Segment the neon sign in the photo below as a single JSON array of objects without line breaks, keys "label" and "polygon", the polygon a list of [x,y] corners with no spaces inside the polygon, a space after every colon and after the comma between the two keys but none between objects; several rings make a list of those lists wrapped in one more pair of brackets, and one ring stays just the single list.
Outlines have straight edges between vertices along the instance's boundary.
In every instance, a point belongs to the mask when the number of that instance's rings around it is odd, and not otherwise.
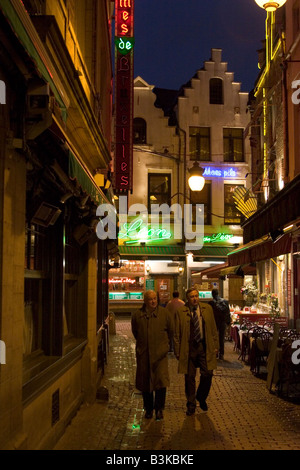
[{"label": "neon sign", "polygon": [[115,38],[115,44],[118,52],[124,55],[131,51],[133,49],[134,43],[134,38],[130,38],[126,37],[122,38],[121,37],[119,38]]},{"label": "neon sign", "polygon": [[116,143],[115,150],[115,166],[114,170],[115,176],[115,189],[121,192],[127,192],[132,190],[132,163],[133,151],[132,144],[133,122],[133,52],[134,40],[133,36],[134,28],[134,0],[117,0],[115,5],[115,16],[116,20],[115,29],[115,92],[116,118],[115,139]]},{"label": "neon sign", "polygon": [[143,219],[137,219],[129,223],[124,223],[119,233],[119,239],[123,239],[125,244],[129,245],[128,244],[140,242],[148,242],[168,240],[172,239],[172,233],[166,229],[149,227],[143,224]]},{"label": "neon sign", "polygon": [[220,169],[211,167],[206,167],[204,171],[203,176],[217,177],[226,178],[233,178],[237,177],[237,171],[233,168],[224,168]]},{"label": "neon sign", "polygon": [[130,278],[126,277],[128,278],[123,278],[113,279],[115,278],[109,279],[109,283],[113,283],[115,284],[120,283],[124,284],[123,283],[133,284],[137,282],[135,281],[137,280]]},{"label": "neon sign", "polygon": [[207,236],[204,236],[203,241],[205,243],[209,243],[222,242],[230,240],[233,236],[233,234],[230,234],[219,233],[211,235]]}]

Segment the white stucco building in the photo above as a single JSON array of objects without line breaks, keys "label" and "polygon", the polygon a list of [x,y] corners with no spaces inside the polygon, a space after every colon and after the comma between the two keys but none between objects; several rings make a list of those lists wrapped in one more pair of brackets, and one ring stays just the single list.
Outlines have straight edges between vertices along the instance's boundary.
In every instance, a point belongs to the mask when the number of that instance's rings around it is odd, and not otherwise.
[{"label": "white stucco building", "polygon": [[[248,92],[241,92],[241,84],[234,81],[234,73],[227,70],[227,63],[222,61],[222,49],[212,49],[210,58],[180,90],[171,90],[161,89],[149,84],[141,77],[137,77],[134,82],[133,191],[129,196],[129,207],[133,204],[143,204],[150,213],[150,204],[193,203],[204,204],[204,248],[186,251],[184,241],[175,239],[171,236],[166,240],[155,241],[147,238],[132,240],[119,248],[123,259],[132,260],[145,260],[145,281],[151,275],[153,287],[162,294],[165,301],[172,296],[172,289],[185,289],[194,282],[195,272],[226,262],[227,253],[243,242],[240,224],[242,215],[236,208],[233,196],[234,189],[239,186],[242,207],[249,198],[246,175],[251,171],[249,167],[250,149],[249,139],[244,140],[244,131],[250,120],[247,110]],[[196,160],[203,169],[206,182],[203,191],[191,192],[187,183],[188,170]],[[202,290],[210,291],[212,285],[208,280]],[[225,281],[225,290],[229,297],[228,286]],[[149,231],[153,228],[149,217]],[[161,285],[163,279],[169,281]],[[209,294],[203,294],[204,298]]]}]

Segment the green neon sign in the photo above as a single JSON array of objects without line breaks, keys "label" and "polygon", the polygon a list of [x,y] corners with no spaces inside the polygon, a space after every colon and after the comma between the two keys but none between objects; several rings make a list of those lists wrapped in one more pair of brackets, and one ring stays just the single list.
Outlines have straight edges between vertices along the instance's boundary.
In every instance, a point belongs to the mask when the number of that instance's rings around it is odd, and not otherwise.
[{"label": "green neon sign", "polygon": [[135,40],[133,37],[116,37],[115,40],[115,45],[119,53],[125,55],[131,51],[133,49]]},{"label": "green neon sign", "polygon": [[233,234],[230,234],[218,233],[213,235],[205,236],[203,238],[203,242],[206,243],[211,243],[222,242],[230,240],[233,236]]},{"label": "green neon sign", "polygon": [[119,233],[119,239],[123,239],[125,244],[130,244],[139,242],[143,241],[148,243],[148,242],[168,240],[172,239],[172,233],[166,229],[149,227],[143,224],[143,219],[139,218],[129,223],[124,223]]}]

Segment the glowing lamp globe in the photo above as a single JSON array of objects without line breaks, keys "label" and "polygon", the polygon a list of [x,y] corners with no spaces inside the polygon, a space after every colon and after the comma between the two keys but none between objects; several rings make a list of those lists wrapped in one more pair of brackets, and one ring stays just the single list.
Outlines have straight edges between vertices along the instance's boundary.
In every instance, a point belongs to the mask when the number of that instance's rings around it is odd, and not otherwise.
[{"label": "glowing lamp globe", "polygon": [[255,1],[260,7],[265,9],[268,12],[276,11],[279,8],[283,6],[286,2],[286,0],[278,0],[274,1],[262,0],[255,0]]},{"label": "glowing lamp globe", "polygon": [[192,191],[201,191],[203,188],[205,184],[205,179],[203,175],[204,170],[199,166],[198,162],[194,162],[193,166],[189,171],[190,175],[188,181],[189,186]]}]

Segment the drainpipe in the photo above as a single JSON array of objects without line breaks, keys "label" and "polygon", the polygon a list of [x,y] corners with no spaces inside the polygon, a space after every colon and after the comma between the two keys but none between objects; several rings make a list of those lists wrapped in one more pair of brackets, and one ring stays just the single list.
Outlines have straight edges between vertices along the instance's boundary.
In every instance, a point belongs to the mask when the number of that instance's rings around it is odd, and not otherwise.
[{"label": "drainpipe", "polygon": [[[179,154],[181,157],[181,141],[180,132],[182,132],[184,137],[183,161],[184,167],[183,173],[184,177],[183,184],[183,206],[182,227],[182,234],[183,240],[185,240],[184,233],[184,207],[186,200],[186,171],[187,167],[186,160],[186,131],[181,128],[177,126],[179,133],[179,141],[180,149]],[[189,283],[189,276],[188,269],[187,254],[186,257],[186,289],[188,289]]]},{"label": "drainpipe", "polygon": [[283,73],[282,71],[283,77],[283,101],[284,123],[284,131],[285,129],[284,136],[284,185],[288,183],[289,181],[289,136],[288,121],[289,123],[288,116],[288,101],[287,78],[287,65],[285,61],[283,64]]}]

